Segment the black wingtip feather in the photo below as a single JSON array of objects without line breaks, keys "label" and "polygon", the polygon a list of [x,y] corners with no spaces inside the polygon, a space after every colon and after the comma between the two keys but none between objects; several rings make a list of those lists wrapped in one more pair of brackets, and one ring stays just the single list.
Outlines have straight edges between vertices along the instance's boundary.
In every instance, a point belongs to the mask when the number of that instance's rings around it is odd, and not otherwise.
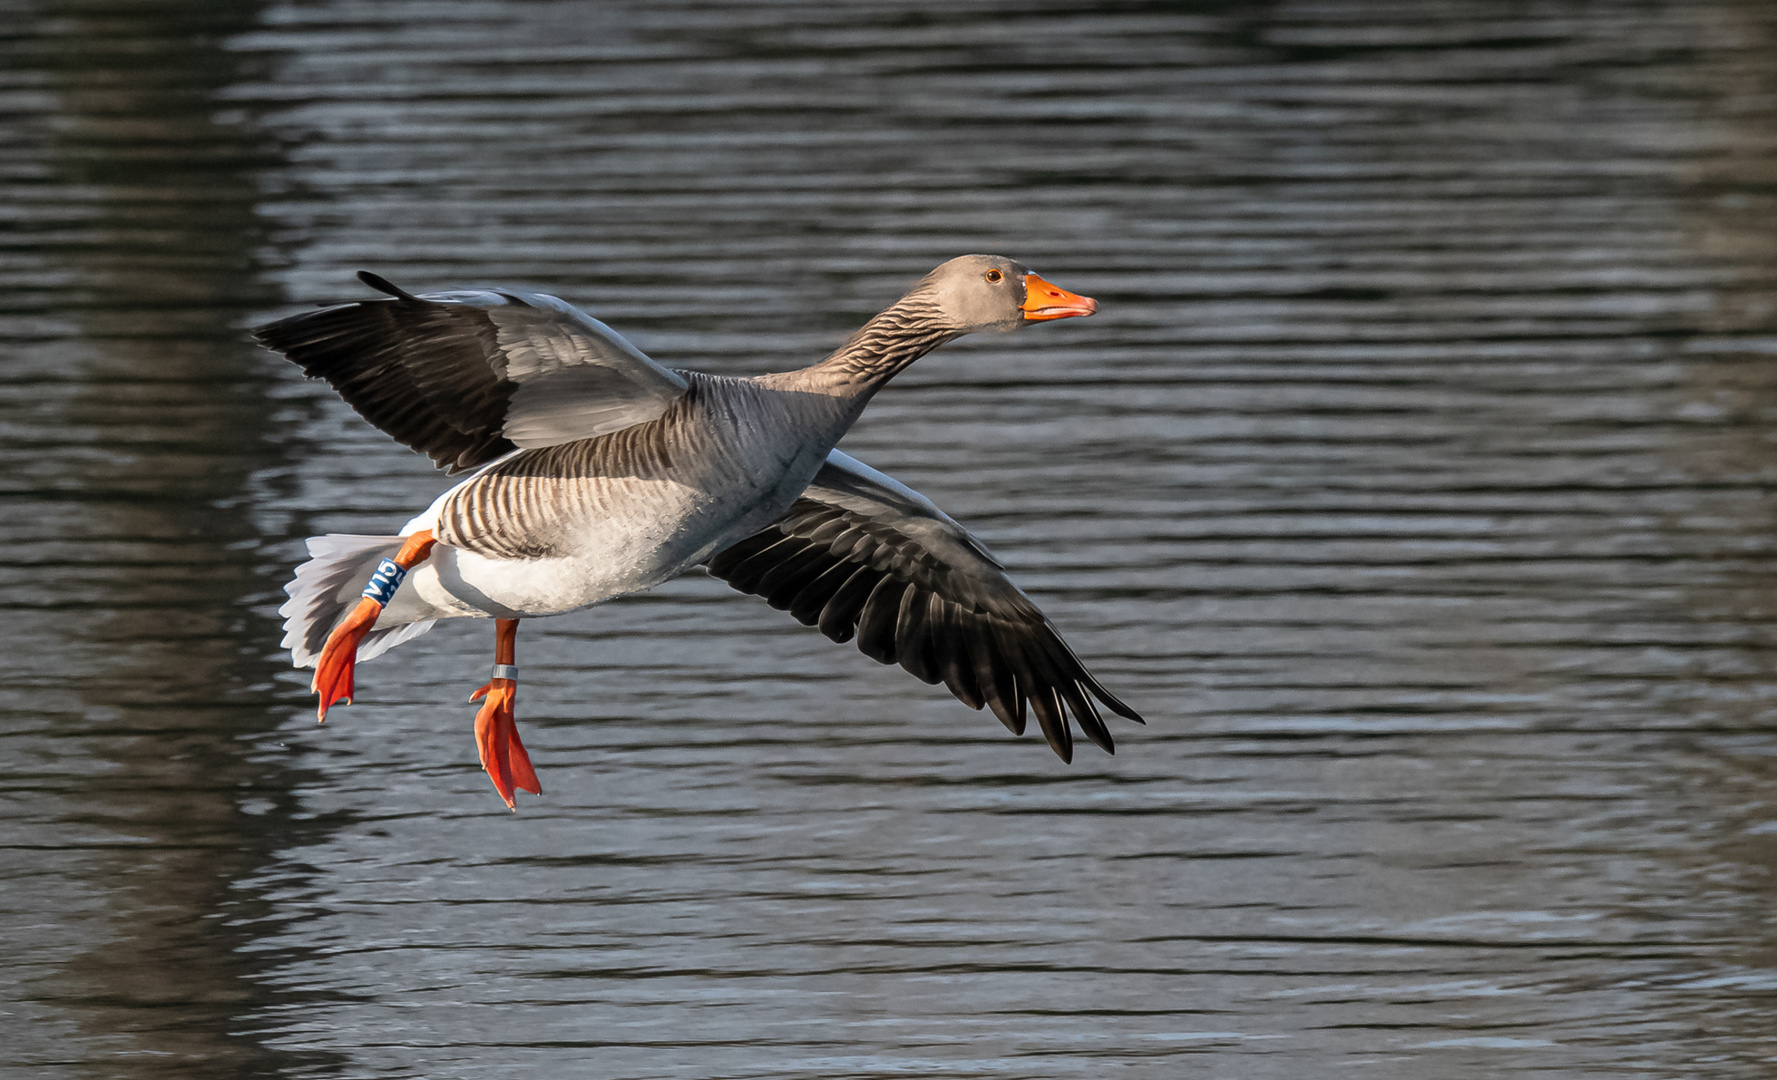
[{"label": "black wingtip feather", "polygon": [[980,710],[985,703],[985,697],[976,678],[975,652],[968,634],[959,621],[957,605],[940,599],[940,617],[935,624],[935,652],[942,680],[953,696],[972,709]]},{"label": "black wingtip feather", "polygon": [[941,680],[935,652],[930,617],[931,601],[937,598],[916,588],[909,587],[903,594],[895,631],[895,653],[902,667],[917,678],[928,684],[936,684]]},{"label": "black wingtip feather", "polygon": [[846,563],[832,563],[830,563],[811,579],[802,584],[786,609],[797,621],[806,626],[817,625],[826,607],[846,580],[855,572],[855,567]]},{"label": "black wingtip feather", "polygon": [[364,284],[378,291],[395,298],[408,302],[419,303],[423,302],[417,297],[400,288],[379,275],[367,270],[361,270],[356,273],[357,279]]},{"label": "black wingtip feather", "polygon": [[996,718],[1015,735],[1023,735],[1024,725],[1016,710],[1017,696],[1015,682],[1008,667],[997,657],[991,629],[977,640],[972,651],[976,669],[976,681],[988,706]]},{"label": "black wingtip feather", "polygon": [[1116,715],[1146,727],[1146,720],[1107,689],[1076,660],[1077,672],[1076,678],[1083,688]]},{"label": "black wingtip feather", "polygon": [[890,664],[896,661],[896,630],[902,596],[910,585],[885,574],[872,591],[859,618],[857,642],[860,651],[881,663]]},{"label": "black wingtip feather", "polygon": [[1045,619],[1044,624],[1053,642],[1058,646],[1070,664],[1076,679],[1093,695],[1115,714],[1145,727],[1145,720],[1130,707],[1119,699],[1107,689],[1091,674],[1055,628]]},{"label": "black wingtip feather", "polygon": [[1092,703],[1090,696],[1082,691],[1078,682],[1070,679],[1060,684],[1060,691],[1081,730],[1095,745],[1108,754],[1115,754],[1114,739]]},{"label": "black wingtip feather", "polygon": [[817,624],[820,631],[832,641],[843,644],[854,637],[864,606],[876,586],[885,575],[864,565],[844,581],[823,607]]},{"label": "black wingtip feather", "polygon": [[1072,732],[1053,687],[1042,685],[1029,686],[1028,700],[1042,731],[1051,748],[1064,763],[1071,764],[1073,753]]}]

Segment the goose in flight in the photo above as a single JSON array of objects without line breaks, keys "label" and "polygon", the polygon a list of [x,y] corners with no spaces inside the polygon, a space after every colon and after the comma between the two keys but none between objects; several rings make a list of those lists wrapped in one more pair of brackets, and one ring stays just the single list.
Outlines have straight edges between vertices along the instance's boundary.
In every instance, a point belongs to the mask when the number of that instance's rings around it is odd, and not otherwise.
[{"label": "goose in flight", "polygon": [[943,263],[818,364],[794,371],[738,379],[661,367],[600,321],[551,295],[501,288],[414,295],[367,271],[357,277],[384,296],[299,314],[256,329],[255,339],[330,385],[366,421],[452,472],[473,471],[392,536],[330,535],[312,538],[280,612],[294,665],[313,668],[319,718],[354,695],[355,664],[426,632],[439,618],[494,618],[495,662],[474,724],[481,762],[509,808],[516,789],[542,793],[514,720],[518,621],[564,613],[647,589],[698,567],[883,663],[896,663],[1022,735],[1030,713],[1062,761],[1072,761],[1072,720],[1099,748],[1114,750],[1099,708],[1143,722],[1089,673],[1048,620],[969,532],[920,494],[834,448],[878,390],[926,352],[963,334],[1094,314],[1097,302],[1056,287],[1009,258],[969,254]]}]

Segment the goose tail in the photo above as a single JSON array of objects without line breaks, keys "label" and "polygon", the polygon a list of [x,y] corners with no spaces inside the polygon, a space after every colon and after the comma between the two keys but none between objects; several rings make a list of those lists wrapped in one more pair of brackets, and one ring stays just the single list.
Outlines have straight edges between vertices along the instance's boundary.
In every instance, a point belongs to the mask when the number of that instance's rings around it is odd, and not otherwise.
[{"label": "goose tail", "polygon": [[[294,579],[284,587],[290,598],[278,611],[284,618],[284,635],[280,646],[289,649],[296,668],[312,668],[317,664],[330,633],[354,607],[381,560],[395,555],[403,543],[403,537],[330,534],[307,539],[309,560],[297,567]],[[435,618],[402,621],[398,610],[411,605],[392,603],[358,647],[357,660],[363,662],[432,628]]]}]

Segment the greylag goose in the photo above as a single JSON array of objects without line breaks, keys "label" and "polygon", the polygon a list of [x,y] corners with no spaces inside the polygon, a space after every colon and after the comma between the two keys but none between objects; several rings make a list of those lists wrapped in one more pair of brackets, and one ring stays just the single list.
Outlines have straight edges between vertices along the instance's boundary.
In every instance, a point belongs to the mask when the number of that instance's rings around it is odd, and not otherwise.
[{"label": "greylag goose", "polygon": [[515,722],[517,625],[521,619],[565,613],[644,590],[699,567],[877,660],[898,664],[1022,735],[1028,709],[1063,762],[1073,757],[1068,715],[1097,746],[1114,751],[1098,705],[1140,724],[1141,718],[1088,672],[1051,624],[975,537],[923,496],[834,448],[878,390],[926,352],[963,334],[1093,314],[1097,302],[1056,287],[1009,258],[969,254],[942,264],[817,365],[743,379],[663,368],[602,323],[552,295],[502,288],[414,295],[367,271],[357,277],[385,296],[303,313],[257,328],[255,338],[332,387],[364,419],[452,473],[475,470],[392,536],[326,535],[307,541],[309,556],[287,586],[283,643],[298,668],[313,667],[319,717],[354,695],[355,664],[423,633],[440,618],[495,618],[495,657],[474,726],[482,764],[509,808],[516,789],[542,793]]}]

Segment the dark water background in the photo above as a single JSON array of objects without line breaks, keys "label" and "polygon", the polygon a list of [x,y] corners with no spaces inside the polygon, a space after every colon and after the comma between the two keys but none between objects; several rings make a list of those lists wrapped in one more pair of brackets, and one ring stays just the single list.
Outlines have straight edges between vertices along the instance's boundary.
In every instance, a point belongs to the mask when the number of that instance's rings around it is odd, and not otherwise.
[{"label": "dark water background", "polygon": [[[1777,577],[1777,9],[1764,1],[758,4],[314,0],[13,2],[0,20],[0,656],[0,1072],[21,1077],[1312,1077],[1777,1076]],[[392,530],[447,482],[241,334],[254,321],[362,292],[350,272],[368,266],[416,289],[494,280],[554,290],[609,320],[666,363],[743,373],[808,363],[937,261],[965,251],[1001,251],[1104,303],[1099,317],[946,348],[901,378],[845,445],[974,525],[1107,681],[1152,719],[1065,768],[1043,748],[705,578],[524,630],[522,719],[549,794],[506,814],[476,766],[465,694],[485,677],[490,627],[451,625],[362,669],[360,703],[318,728],[271,617],[304,535]]]}]

